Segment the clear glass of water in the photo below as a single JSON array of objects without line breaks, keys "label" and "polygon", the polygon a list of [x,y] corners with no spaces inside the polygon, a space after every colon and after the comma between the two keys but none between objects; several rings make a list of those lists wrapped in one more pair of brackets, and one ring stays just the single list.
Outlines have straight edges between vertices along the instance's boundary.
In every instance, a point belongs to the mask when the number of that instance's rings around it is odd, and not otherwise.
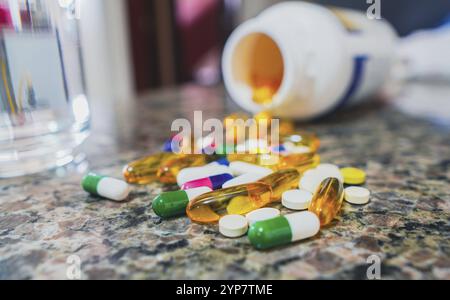
[{"label": "clear glass of water", "polygon": [[84,91],[84,81],[81,60],[81,52],[78,25],[80,14],[78,0],[0,0],[0,164],[0,178],[12,177],[35,173],[45,170],[66,165],[72,162],[77,153],[77,149],[88,136],[90,111]]}]

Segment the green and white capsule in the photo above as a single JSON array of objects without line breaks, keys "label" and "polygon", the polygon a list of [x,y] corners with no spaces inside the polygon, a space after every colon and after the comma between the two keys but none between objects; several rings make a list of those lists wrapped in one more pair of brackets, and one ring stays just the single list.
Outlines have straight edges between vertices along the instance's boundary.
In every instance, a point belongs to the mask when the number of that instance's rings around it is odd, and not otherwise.
[{"label": "green and white capsule", "polygon": [[251,243],[254,247],[260,250],[263,250],[285,245],[294,242],[306,239],[317,235],[320,229],[320,220],[316,215],[310,212],[300,212],[292,214],[258,222],[252,225],[249,231],[248,236]]},{"label": "green and white capsule", "polygon": [[186,209],[190,201],[201,195],[208,193],[213,191],[208,187],[200,187],[193,189],[162,193],[153,200],[152,207],[156,215],[162,218],[169,218],[186,215]]},{"label": "green and white capsule", "polygon": [[130,186],[124,181],[113,178],[98,175],[93,173],[90,173],[84,177],[82,181],[82,186],[85,191],[93,195],[99,196],[110,200],[117,201],[121,201],[125,200],[128,196],[131,190]]}]

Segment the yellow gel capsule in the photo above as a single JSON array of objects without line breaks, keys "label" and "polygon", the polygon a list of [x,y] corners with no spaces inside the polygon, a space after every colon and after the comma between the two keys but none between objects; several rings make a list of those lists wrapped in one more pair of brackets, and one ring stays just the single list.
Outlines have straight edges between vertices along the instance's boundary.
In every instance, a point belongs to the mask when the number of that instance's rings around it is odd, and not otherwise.
[{"label": "yellow gel capsule", "polygon": [[316,152],[319,150],[321,143],[320,139],[314,134],[313,133],[305,132],[300,132],[287,136],[282,137],[282,142],[286,145],[291,145],[297,147],[305,147],[309,148],[311,152]]},{"label": "yellow gel capsule", "polygon": [[249,119],[251,117],[248,114],[240,112],[238,112],[229,115],[224,118],[224,123],[225,123],[229,120],[234,121],[240,119],[241,119],[245,121]]},{"label": "yellow gel capsule", "polygon": [[123,171],[123,175],[126,181],[131,184],[147,184],[152,182],[157,179],[157,173],[162,163],[169,159],[176,157],[177,155],[173,153],[159,153],[135,161],[130,163],[125,167]]},{"label": "yellow gel capsule", "polygon": [[229,154],[227,157],[228,161],[232,162],[236,161],[240,161],[245,162],[256,165],[273,169],[274,170],[278,170],[281,162],[281,156],[277,155],[269,154]]},{"label": "yellow gel capsule", "polygon": [[331,223],[338,214],[342,206],[344,198],[344,186],[338,179],[334,178],[328,178],[322,182],[314,195],[309,208],[309,211],[315,214],[320,218],[321,226],[325,226]]},{"label": "yellow gel capsule", "polygon": [[278,170],[281,162],[281,156],[272,154],[260,154],[258,158],[257,165],[259,165],[265,167],[270,168],[274,170]]},{"label": "yellow gel capsule", "polygon": [[160,166],[157,172],[158,179],[161,183],[168,184],[173,184],[177,183],[177,176],[179,172],[183,169],[191,167],[196,167],[206,165],[208,162],[208,157],[205,155],[197,155],[191,154],[193,155],[179,155],[164,161]]},{"label": "yellow gel capsule", "polygon": [[273,118],[273,115],[269,112],[268,111],[264,111],[255,115],[254,118],[256,121],[265,120],[267,121],[270,126],[270,122]]},{"label": "yellow gel capsule", "polygon": [[243,215],[247,213],[255,210],[259,207],[255,207],[255,203],[251,201],[248,201],[248,196],[238,196],[233,198],[230,202],[227,207],[227,213],[230,215]]},{"label": "yellow gel capsule", "polygon": [[299,182],[300,178],[300,173],[295,169],[288,169],[284,170],[281,170],[270,175],[258,181],[266,184],[270,186],[272,191],[272,196],[271,194],[272,201],[280,201],[283,193],[294,188],[298,187]]},{"label": "yellow gel capsule", "polygon": [[186,212],[189,218],[194,222],[204,224],[209,224],[218,222],[220,218],[226,215],[233,214],[243,215],[260,208],[262,208],[272,203],[280,200],[283,193],[298,184],[300,174],[295,170],[284,170],[270,175],[255,183],[223,189],[204,194],[191,201],[188,206]]},{"label": "yellow gel capsule", "polygon": [[298,170],[298,171],[302,173],[308,170],[316,167],[320,164],[321,160],[320,155],[312,153],[306,154],[294,154],[280,157],[280,162],[278,165],[278,169],[294,168]]},{"label": "yellow gel capsule", "polygon": [[276,94],[276,88],[273,87],[275,86],[269,85],[264,85],[266,86],[261,86],[254,89],[253,94],[253,101],[258,104],[267,105],[272,103],[274,95]]},{"label": "yellow gel capsule", "polygon": [[232,154],[227,154],[227,157],[228,161],[232,162],[235,161],[242,161],[247,163],[256,164],[258,155],[239,154],[234,153]]},{"label": "yellow gel capsule", "polygon": [[189,218],[194,222],[204,224],[209,224],[218,222],[220,218],[231,213],[243,215],[256,209],[261,208],[271,203],[271,187],[263,183],[254,183],[247,185],[243,185],[215,191],[210,193],[204,194],[191,201],[188,206],[186,212]]},{"label": "yellow gel capsule", "polygon": [[227,158],[230,162],[239,161],[240,161],[261,166],[263,166],[271,168],[276,166],[279,162],[279,156],[272,155],[268,154],[228,154]]},{"label": "yellow gel capsule", "polygon": [[[255,120],[258,127],[258,138],[262,139],[267,138],[267,135],[270,135],[272,123],[273,116],[270,112],[264,111],[259,113],[254,116],[254,120]],[[267,125],[267,130],[264,130],[261,131],[260,125],[264,124],[264,121]],[[264,136],[259,135],[262,133],[264,133],[264,134]],[[266,131],[265,134],[264,131],[265,131]]]},{"label": "yellow gel capsule", "polygon": [[355,168],[344,168],[340,170],[344,178],[344,183],[348,185],[361,185],[365,183],[366,179],[366,174],[363,170]]},{"label": "yellow gel capsule", "polygon": [[291,121],[282,121],[280,122],[279,131],[280,137],[288,136],[294,134],[295,130],[295,126],[293,122]]},{"label": "yellow gel capsule", "polygon": [[302,173],[307,170],[317,167],[320,163],[320,156],[316,154],[312,153],[306,154],[294,154],[286,156],[283,156],[271,154],[230,154],[226,157],[230,162],[241,161],[272,169],[276,171],[280,170],[289,169],[293,168]]},{"label": "yellow gel capsule", "polygon": [[252,79],[253,89],[253,102],[264,105],[268,105],[272,103],[274,97],[279,89],[281,85],[282,76],[279,75],[282,74],[282,66],[279,66],[279,69],[275,68],[270,71],[273,74],[270,76],[262,76],[255,74]]}]

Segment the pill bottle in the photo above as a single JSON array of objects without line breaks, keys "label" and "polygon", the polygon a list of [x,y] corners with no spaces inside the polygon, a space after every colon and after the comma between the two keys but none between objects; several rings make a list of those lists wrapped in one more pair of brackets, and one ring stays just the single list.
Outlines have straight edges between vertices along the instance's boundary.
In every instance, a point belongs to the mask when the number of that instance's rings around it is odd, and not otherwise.
[{"label": "pill bottle", "polygon": [[301,120],[310,120],[333,112],[339,108],[357,103],[374,95],[384,85],[394,60],[397,36],[390,24],[383,20],[371,19],[364,13],[351,10],[330,8],[304,2],[283,2],[267,9],[258,16],[240,25],[231,35],[225,46],[222,62],[225,86],[231,97],[238,105],[249,112],[256,113],[266,110],[277,116]]}]

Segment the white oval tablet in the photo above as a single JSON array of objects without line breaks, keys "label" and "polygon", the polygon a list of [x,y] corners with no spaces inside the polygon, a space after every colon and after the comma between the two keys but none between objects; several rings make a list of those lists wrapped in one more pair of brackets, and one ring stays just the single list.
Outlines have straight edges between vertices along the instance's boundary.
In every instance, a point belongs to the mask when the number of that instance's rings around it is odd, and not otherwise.
[{"label": "white oval tablet", "polygon": [[267,176],[273,173],[271,169],[248,163],[239,161],[234,161],[236,162],[231,162],[229,167],[233,176],[238,176],[249,173],[256,174],[260,174],[266,176]]},{"label": "white oval tablet", "polygon": [[294,210],[304,210],[308,209],[311,203],[313,196],[314,195],[310,192],[305,190],[292,190],[285,192],[282,196],[282,202],[283,206],[289,209]]},{"label": "white oval tablet", "polygon": [[304,176],[312,175],[317,173],[317,170],[315,169],[310,169],[306,171],[302,174],[302,178]]},{"label": "white oval tablet", "polygon": [[220,233],[226,237],[233,238],[241,237],[242,236],[246,234],[248,230],[248,223],[247,219],[243,216],[239,215],[228,215],[223,217],[222,217],[219,222],[219,229]]},{"label": "white oval tablet", "polygon": [[314,170],[310,170],[304,174],[300,180],[300,184],[299,185],[300,189],[305,190],[309,192],[314,194],[321,183],[322,182],[323,174],[320,173],[320,171]]},{"label": "white oval tablet", "polygon": [[234,178],[226,182],[222,187],[223,189],[240,185],[248,184],[256,182],[261,179],[267,176],[265,175],[260,174],[256,174],[248,173],[250,174],[245,174]]},{"label": "white oval tablet", "polygon": [[323,164],[318,166],[315,170],[318,173],[321,178],[320,182],[328,178],[336,178],[343,183],[344,179],[339,167],[336,166],[331,164]]},{"label": "white oval tablet", "polygon": [[349,187],[345,189],[345,200],[350,203],[352,204],[361,205],[367,204],[370,200],[370,196],[371,194],[369,190],[365,188],[359,187]]},{"label": "white oval tablet", "polygon": [[316,169],[322,171],[329,171],[333,172],[336,171],[340,172],[340,168],[337,166],[333,164],[319,164]]},{"label": "white oval tablet", "polygon": [[273,208],[262,208],[249,213],[246,216],[247,219],[249,224],[252,225],[257,222],[272,219],[280,216],[281,214],[280,210]]}]

